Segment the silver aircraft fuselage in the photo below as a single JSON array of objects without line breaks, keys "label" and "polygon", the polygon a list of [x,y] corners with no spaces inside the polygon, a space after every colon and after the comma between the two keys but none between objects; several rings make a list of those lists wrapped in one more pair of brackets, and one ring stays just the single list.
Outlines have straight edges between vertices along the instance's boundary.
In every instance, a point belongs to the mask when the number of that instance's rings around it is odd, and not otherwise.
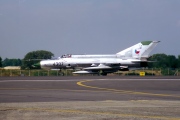
[{"label": "silver aircraft fuselage", "polygon": [[[138,62],[139,61],[141,60],[136,59],[126,59],[118,58],[117,56],[113,55],[93,55],[89,56],[85,55],[78,55],[78,57],[74,57],[74,56],[66,58],[62,58],[55,60],[49,60],[41,61],[40,63],[42,68],[49,69],[55,69],[60,68],[58,69],[64,68],[68,68],[85,67],[92,67],[100,65],[98,64],[109,65],[114,64],[120,66],[138,67],[140,67],[140,65]],[[133,62],[136,61],[137,61],[137,62]],[[80,57],[81,56],[83,57]]]},{"label": "silver aircraft fuselage", "polygon": [[82,70],[73,72],[74,73],[78,74],[91,73],[95,74],[102,73],[102,75],[107,75],[107,73],[112,73],[118,71],[118,70],[123,71],[127,71],[131,69],[138,69],[142,67],[146,67],[148,62],[147,59],[149,56],[149,54],[159,42],[160,41],[143,41],[123,50],[115,54],[107,55],[73,55],[69,54],[63,55],[58,59],[54,60],[45,60],[40,62],[41,68],[50,69],[74,69],[79,68]]}]

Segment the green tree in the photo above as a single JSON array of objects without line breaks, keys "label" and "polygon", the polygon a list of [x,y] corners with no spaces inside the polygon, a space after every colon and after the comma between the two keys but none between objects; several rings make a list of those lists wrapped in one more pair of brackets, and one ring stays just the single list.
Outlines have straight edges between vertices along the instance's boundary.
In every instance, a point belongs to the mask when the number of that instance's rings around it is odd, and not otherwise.
[{"label": "green tree", "polygon": [[[55,55],[49,51],[41,50],[36,50],[38,51],[33,51],[26,54],[23,60],[23,63],[22,68],[25,69],[40,69],[40,66],[37,66],[37,63],[41,61],[39,60],[46,59],[50,59]],[[34,66],[35,64],[36,66],[37,67]]]},{"label": "green tree", "polygon": [[21,66],[22,65],[22,61],[19,59],[9,59],[7,58],[3,60],[2,65],[3,67],[8,66]]},{"label": "green tree", "polygon": [[178,58],[177,60],[176,56],[172,55],[168,55],[167,58],[167,62],[168,68],[174,68],[172,69],[178,68]]},{"label": "green tree", "polygon": [[180,56],[179,54],[177,60],[178,68],[180,68]]},{"label": "green tree", "polygon": [[152,61],[157,61],[149,64],[147,65],[151,68],[174,68],[172,69],[180,67],[180,55],[177,60],[176,56],[172,55],[160,54],[155,54],[153,55],[147,60]]},{"label": "green tree", "polygon": [[149,67],[152,68],[167,68],[168,66],[168,61],[167,60],[168,56],[165,54],[155,54],[153,55],[147,60],[151,61],[155,61],[153,62],[148,64]]},{"label": "green tree", "polygon": [[0,67],[2,67],[2,58],[0,56]]}]

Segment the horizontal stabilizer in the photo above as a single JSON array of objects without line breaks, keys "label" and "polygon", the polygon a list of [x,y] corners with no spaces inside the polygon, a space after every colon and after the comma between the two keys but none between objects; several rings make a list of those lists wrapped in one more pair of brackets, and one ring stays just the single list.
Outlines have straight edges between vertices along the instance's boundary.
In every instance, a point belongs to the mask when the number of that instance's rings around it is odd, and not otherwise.
[{"label": "horizontal stabilizer", "polygon": [[144,62],[149,63],[156,62],[158,61],[132,61],[130,62],[137,63],[143,63]]}]

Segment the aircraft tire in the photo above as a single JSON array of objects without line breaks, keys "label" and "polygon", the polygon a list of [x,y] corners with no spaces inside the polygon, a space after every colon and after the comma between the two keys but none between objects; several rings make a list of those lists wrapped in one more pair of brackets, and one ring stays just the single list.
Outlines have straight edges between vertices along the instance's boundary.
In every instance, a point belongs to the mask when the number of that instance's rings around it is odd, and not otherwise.
[{"label": "aircraft tire", "polygon": [[102,76],[107,76],[107,73],[101,73]]}]

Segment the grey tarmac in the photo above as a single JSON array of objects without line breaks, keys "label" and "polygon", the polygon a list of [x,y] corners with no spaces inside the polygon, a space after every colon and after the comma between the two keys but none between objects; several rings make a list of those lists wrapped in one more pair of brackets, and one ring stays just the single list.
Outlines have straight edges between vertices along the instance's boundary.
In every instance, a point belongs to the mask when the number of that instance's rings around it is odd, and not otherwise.
[{"label": "grey tarmac", "polygon": [[155,77],[151,76],[147,77],[139,77],[105,76],[75,76],[73,77],[0,77],[0,119],[5,120],[23,120],[25,119],[32,120],[30,119],[37,120],[41,119],[46,120],[52,119],[53,120],[120,120],[167,120],[180,120],[180,77],[173,77],[169,76],[165,77]]}]

